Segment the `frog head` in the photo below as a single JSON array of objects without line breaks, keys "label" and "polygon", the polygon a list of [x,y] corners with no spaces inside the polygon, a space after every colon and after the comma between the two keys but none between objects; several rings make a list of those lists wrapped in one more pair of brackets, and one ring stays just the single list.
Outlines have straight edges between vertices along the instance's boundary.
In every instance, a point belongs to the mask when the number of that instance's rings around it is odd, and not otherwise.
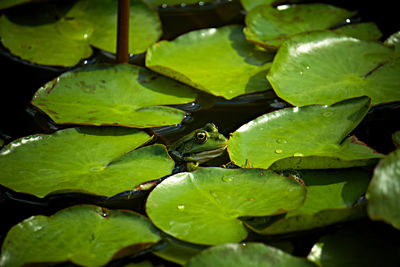
[{"label": "frog head", "polygon": [[219,133],[215,125],[211,123],[207,123],[204,127],[193,131],[183,137],[173,144],[168,147],[168,150],[172,157],[179,163],[185,163],[186,170],[190,171],[197,168],[198,165],[205,162],[217,157],[223,153],[227,146],[228,142],[227,138],[223,135]]}]

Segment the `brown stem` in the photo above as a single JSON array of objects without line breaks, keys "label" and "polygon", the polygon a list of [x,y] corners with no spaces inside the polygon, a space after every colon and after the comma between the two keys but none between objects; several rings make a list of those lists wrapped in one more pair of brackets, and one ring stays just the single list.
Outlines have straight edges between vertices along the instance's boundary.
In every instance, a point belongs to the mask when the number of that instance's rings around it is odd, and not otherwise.
[{"label": "brown stem", "polygon": [[129,55],[129,14],[130,0],[118,0],[118,15],[117,42],[116,63],[128,63]]}]

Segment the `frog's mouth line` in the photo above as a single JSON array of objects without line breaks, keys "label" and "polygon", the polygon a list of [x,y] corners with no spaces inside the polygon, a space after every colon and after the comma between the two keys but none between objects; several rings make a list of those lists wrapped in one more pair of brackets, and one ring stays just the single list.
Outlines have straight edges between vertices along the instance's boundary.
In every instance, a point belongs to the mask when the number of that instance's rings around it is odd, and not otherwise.
[{"label": "frog's mouth line", "polygon": [[200,164],[208,161],[219,156],[226,150],[227,146],[226,144],[225,146],[221,146],[221,147],[210,150],[203,151],[189,155],[185,156],[185,160],[188,161],[192,161],[197,162]]}]

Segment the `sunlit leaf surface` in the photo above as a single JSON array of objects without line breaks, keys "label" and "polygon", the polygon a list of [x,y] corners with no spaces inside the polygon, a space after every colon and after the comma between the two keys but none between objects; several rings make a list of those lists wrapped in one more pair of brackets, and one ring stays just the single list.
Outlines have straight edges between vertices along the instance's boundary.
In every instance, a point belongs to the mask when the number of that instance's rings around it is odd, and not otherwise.
[{"label": "sunlit leaf surface", "polygon": [[[80,0],[78,1],[55,1],[27,7],[17,12],[8,12],[0,17],[0,34],[2,44],[11,51],[11,53],[25,60],[40,64],[47,65],[72,66],[77,64],[82,59],[89,57],[92,53],[91,46],[113,53],[116,53],[117,19],[118,0]],[[130,33],[129,52],[135,54],[142,53],[161,36],[161,25],[157,13],[140,0],[132,0],[130,11]]]},{"label": "sunlit leaf surface", "polygon": [[147,213],[152,222],[163,231],[179,239],[200,244],[218,244],[241,241],[247,236],[247,232],[239,216],[262,216],[282,213],[297,208],[303,203],[306,192],[305,188],[293,179],[281,176],[270,171],[258,169],[234,169],[212,168],[202,168],[191,173],[179,173],[166,179],[153,190],[149,196],[146,206]]},{"label": "sunlit leaf surface", "polygon": [[295,36],[284,43],[275,58],[267,77],[277,95],[292,104],[298,106],[313,104],[331,104],[344,99],[366,95],[372,98],[372,105],[396,101],[400,101],[400,78],[398,74],[400,70],[400,59],[393,49],[387,47],[378,42],[364,41],[345,35],[336,34],[332,32],[313,32]]},{"label": "sunlit leaf surface", "polygon": [[275,49],[279,47],[283,42],[291,36],[303,32],[327,29],[337,24],[354,15],[356,13],[325,4],[302,4],[298,5],[285,5],[274,7],[267,5],[258,6],[252,9],[247,15],[245,20],[246,26],[244,32],[248,40],[262,46]]},{"label": "sunlit leaf surface", "polygon": [[166,105],[190,103],[195,100],[196,94],[192,88],[152,72],[144,68],[126,64],[118,65],[95,65],[67,72],[40,88],[33,97],[32,104],[47,113],[56,123],[94,125],[117,125],[142,128],[176,124],[181,122],[186,113],[183,111]]},{"label": "sunlit leaf surface", "polygon": [[0,265],[4,267],[13,266],[21,266],[25,264],[54,263],[69,261],[82,266],[103,266],[120,252],[119,258],[142,250],[149,247],[159,241],[160,237],[157,231],[145,217],[129,211],[115,210],[109,210],[99,207],[86,205],[63,209],[50,217],[42,216],[34,216],[25,220],[12,228],[7,235],[0,255]]},{"label": "sunlit leaf surface", "polygon": [[[297,164],[301,167],[313,165],[312,168],[343,167],[350,167],[358,164],[360,160],[365,160],[381,158],[382,154],[377,153],[362,143],[357,143],[355,139],[350,138],[346,139],[347,135],[356,127],[366,114],[370,104],[370,99],[366,97],[360,97],[337,103],[331,106],[321,105],[313,105],[302,107],[289,108],[265,114],[247,123],[234,132],[229,141],[228,148],[229,156],[234,163],[243,167],[268,168],[276,161],[289,158],[300,158],[299,162],[293,159],[274,168],[281,169],[299,168]],[[309,165],[302,165],[301,159],[308,156],[328,158],[332,158],[331,162],[324,159],[305,162]],[[338,159],[349,163],[336,165],[330,163]]]},{"label": "sunlit leaf surface", "polygon": [[72,128],[58,131],[50,135],[34,135],[15,140],[3,148],[0,152],[0,184],[16,191],[33,194],[39,197],[43,197],[52,192],[64,190],[85,192],[100,195],[111,196],[127,190],[131,190],[137,185],[143,182],[159,178],[169,174],[175,165],[163,145],[156,145],[135,149],[150,139],[148,135],[138,130],[123,128],[101,127],[103,128]]},{"label": "sunlit leaf surface", "polygon": [[209,93],[215,95],[230,99],[239,95],[267,90],[271,88],[266,80],[265,76],[272,60],[273,54],[259,50],[252,44],[246,41],[242,32],[242,26],[228,26],[217,29],[215,28],[193,31],[185,34],[172,41],[162,41],[152,46],[148,51],[146,57],[146,66],[155,71]]},{"label": "sunlit leaf surface", "polygon": [[394,33],[385,40],[384,44],[390,47],[394,47],[396,52],[400,52],[400,31],[399,31],[395,33]]}]

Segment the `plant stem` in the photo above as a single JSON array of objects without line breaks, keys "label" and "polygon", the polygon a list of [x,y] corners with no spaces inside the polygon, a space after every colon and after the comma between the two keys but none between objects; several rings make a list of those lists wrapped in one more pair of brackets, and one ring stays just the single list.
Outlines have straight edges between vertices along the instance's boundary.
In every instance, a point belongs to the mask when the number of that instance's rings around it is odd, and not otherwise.
[{"label": "plant stem", "polygon": [[128,63],[129,55],[129,19],[130,11],[129,13],[130,4],[130,0],[118,0],[118,15],[117,42],[116,63]]}]

